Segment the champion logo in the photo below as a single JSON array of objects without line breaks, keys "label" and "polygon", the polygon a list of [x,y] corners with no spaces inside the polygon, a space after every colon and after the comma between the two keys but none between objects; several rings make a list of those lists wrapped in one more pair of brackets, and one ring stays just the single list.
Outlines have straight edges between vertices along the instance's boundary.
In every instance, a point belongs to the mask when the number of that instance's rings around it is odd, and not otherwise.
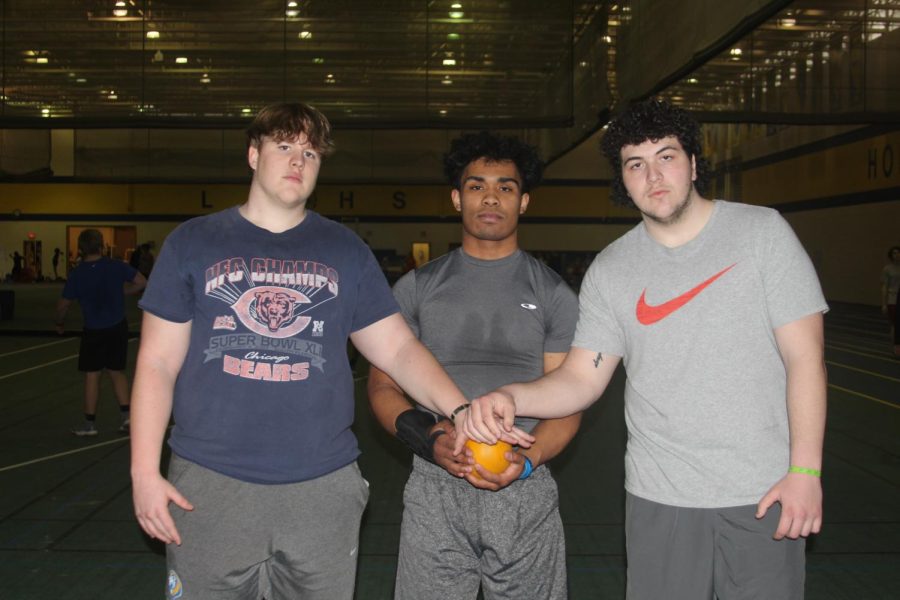
[{"label": "champion logo", "polygon": [[647,304],[645,299],[646,291],[646,287],[637,302],[636,309],[636,316],[638,321],[644,325],[650,325],[659,321],[665,318],[689,302],[713,282],[735,266],[736,263],[729,266],[688,291],[662,304],[656,305],[651,305]]},{"label": "champion logo", "polygon": [[521,303],[520,306],[528,310],[536,310],[538,307],[536,305],[529,303]]},{"label": "champion logo", "polygon": [[183,585],[176,571],[170,569],[167,580],[167,596],[172,600],[177,600],[183,597]]}]

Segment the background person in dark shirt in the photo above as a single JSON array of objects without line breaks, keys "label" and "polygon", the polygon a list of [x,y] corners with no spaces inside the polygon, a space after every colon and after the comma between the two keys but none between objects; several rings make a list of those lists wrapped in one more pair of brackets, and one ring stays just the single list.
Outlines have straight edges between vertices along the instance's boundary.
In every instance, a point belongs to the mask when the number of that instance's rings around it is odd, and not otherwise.
[{"label": "background person in dark shirt", "polygon": [[58,269],[60,258],[62,252],[59,248],[55,248],[54,253],[52,259],[52,264],[54,275],[54,281],[59,279]]},{"label": "background person in dark shirt", "polygon": [[58,334],[64,333],[64,320],[72,301],[77,300],[81,306],[84,322],[80,348],[78,370],[85,372],[84,397],[84,424],[72,432],[79,436],[95,436],[98,432],[95,423],[101,373],[105,370],[109,374],[122,416],[120,431],[127,431],[129,424],[129,398],[128,383],[125,371],[127,355],[128,328],[124,312],[124,296],[136,294],[145,288],[146,278],[126,263],[103,256],[103,236],[97,229],[86,229],[79,234],[78,245],[82,260],[70,273],[57,305],[56,326]]}]

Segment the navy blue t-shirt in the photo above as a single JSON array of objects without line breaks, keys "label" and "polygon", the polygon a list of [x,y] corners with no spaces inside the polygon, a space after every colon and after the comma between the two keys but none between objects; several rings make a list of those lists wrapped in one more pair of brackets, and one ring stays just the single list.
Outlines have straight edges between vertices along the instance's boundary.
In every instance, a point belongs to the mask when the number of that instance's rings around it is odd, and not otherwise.
[{"label": "navy blue t-shirt", "polygon": [[326,474],[353,462],[360,455],[356,439],[350,429],[354,415],[354,386],[346,349],[348,335],[397,312],[398,307],[374,256],[360,238],[347,228],[310,211],[299,225],[283,233],[272,233],[245,220],[237,207],[182,223],[165,241],[139,307],[161,318],[175,322],[191,322],[190,346],[175,387],[173,415],[175,422],[169,444],[178,455],[223,474],[248,482],[281,483],[303,481]]},{"label": "navy blue t-shirt", "polygon": [[61,295],[68,300],[77,300],[81,307],[85,329],[103,329],[117,325],[125,318],[123,284],[133,281],[137,271],[125,262],[102,257],[98,260],[82,262],[70,272]]}]

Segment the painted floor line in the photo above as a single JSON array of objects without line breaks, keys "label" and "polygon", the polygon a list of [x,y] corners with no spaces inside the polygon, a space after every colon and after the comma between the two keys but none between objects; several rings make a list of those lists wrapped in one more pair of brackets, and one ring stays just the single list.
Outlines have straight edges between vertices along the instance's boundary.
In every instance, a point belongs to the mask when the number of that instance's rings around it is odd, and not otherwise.
[{"label": "painted floor line", "polygon": [[[0,375],[0,380],[2,380],[17,375],[25,373],[63,362],[78,357],[81,353],[77,353],[72,355],[53,361],[34,366],[29,368],[10,373],[4,375]],[[127,341],[131,343],[136,340],[136,338],[132,338]]]},{"label": "painted floor line", "polygon": [[47,456],[16,464],[10,465],[0,468],[0,472],[3,472],[43,462],[50,460],[75,454],[105,446],[130,440],[130,436],[123,436],[119,438],[68,451]]},{"label": "painted floor line", "polygon": [[16,354],[30,351],[39,349],[72,341],[78,338],[70,337],[64,339],[39,345],[8,352],[0,354],[0,358]]},{"label": "painted floor line", "polygon": [[839,386],[829,383],[828,387],[853,395],[866,399],[900,410],[900,405],[883,400]]},{"label": "painted floor line", "polygon": [[874,377],[898,383],[900,383],[900,378],[897,378],[871,371],[839,363],[833,361],[825,360],[826,364],[861,373]]},{"label": "painted floor line", "polygon": [[77,353],[72,355],[53,361],[14,372],[10,373],[0,376],[0,380],[22,374],[66,361],[77,357],[80,355]]},{"label": "painted floor line", "polygon": [[826,333],[826,342],[831,343],[838,342],[850,347],[862,350],[867,350],[875,352],[882,350],[886,352],[890,345],[889,340],[872,340],[862,339],[858,336],[844,335],[837,335]]},{"label": "painted floor line", "polygon": [[858,334],[862,337],[884,337],[886,340],[889,336],[887,331],[876,333],[867,328],[856,327],[852,326],[833,324],[825,324],[826,330],[828,329],[846,331]]},{"label": "painted floor line", "polygon": [[886,354],[875,354],[871,352],[861,352],[858,350],[871,350],[868,348],[862,348],[849,345],[827,344],[824,346],[829,349],[836,350],[840,352],[862,356],[894,364],[897,364],[897,358]]}]

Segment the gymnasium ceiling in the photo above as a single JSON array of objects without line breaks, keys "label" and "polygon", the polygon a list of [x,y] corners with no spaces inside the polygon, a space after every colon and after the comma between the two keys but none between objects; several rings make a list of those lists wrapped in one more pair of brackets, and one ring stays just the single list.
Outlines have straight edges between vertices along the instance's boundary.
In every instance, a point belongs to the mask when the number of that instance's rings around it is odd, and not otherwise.
[{"label": "gymnasium ceiling", "polygon": [[[464,0],[460,2],[411,0],[102,0],[5,0],[4,119],[27,118],[47,114],[51,118],[220,122],[252,114],[269,102],[297,98],[312,103],[338,122],[379,127],[429,125],[433,122],[494,119],[557,126],[571,118],[572,43],[602,11],[600,2],[575,3],[540,0]],[[560,102],[547,102],[538,98],[554,80],[561,89]]]},{"label": "gymnasium ceiling", "polygon": [[[319,107],[339,126],[352,129],[501,127],[538,128],[570,127],[586,118],[595,129],[621,95],[617,70],[630,63],[619,42],[630,39],[628,49],[639,47],[637,13],[653,11],[646,1],[449,0],[2,0],[2,94],[0,98],[0,127],[52,127],[228,127],[242,123],[266,103],[300,98]],[[644,93],[661,93],[712,120],[762,120],[767,113],[784,120],[829,114],[847,122],[876,117],[895,121],[900,100],[897,66],[900,0],[799,0],[764,3],[761,20],[722,35],[719,43],[695,54],[691,62]],[[586,113],[579,114],[578,101],[587,95],[593,100]]]}]

